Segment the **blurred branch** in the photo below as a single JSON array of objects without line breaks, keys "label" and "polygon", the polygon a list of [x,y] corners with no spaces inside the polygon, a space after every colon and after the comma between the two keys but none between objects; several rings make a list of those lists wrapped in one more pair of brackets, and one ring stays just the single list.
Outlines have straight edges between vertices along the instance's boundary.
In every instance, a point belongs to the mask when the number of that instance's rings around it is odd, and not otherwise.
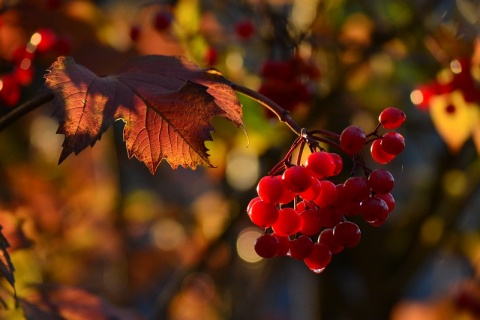
[{"label": "blurred branch", "polygon": [[4,116],[0,118],[0,131],[4,130],[4,129],[23,116],[35,109],[52,100],[53,98],[53,94],[48,92],[44,92],[38,96],[27,101],[15,108]]}]

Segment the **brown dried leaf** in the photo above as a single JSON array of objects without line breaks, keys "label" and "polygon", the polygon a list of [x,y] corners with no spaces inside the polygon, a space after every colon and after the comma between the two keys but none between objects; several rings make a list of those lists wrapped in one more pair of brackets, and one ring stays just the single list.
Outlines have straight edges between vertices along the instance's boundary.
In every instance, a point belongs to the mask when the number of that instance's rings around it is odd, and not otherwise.
[{"label": "brown dried leaf", "polygon": [[60,125],[57,133],[65,134],[60,163],[73,152],[77,154],[89,145],[93,146],[114,120],[122,119],[125,123],[124,136],[129,157],[135,157],[146,164],[153,174],[162,159],[166,159],[174,169],[181,166],[194,168],[199,165],[210,166],[208,151],[203,142],[212,140],[211,133],[214,129],[211,123],[211,117],[218,116],[230,120],[237,126],[242,126],[242,110],[235,93],[226,80],[219,73],[212,70],[204,70],[182,57],[160,56],[139,56],[128,61],[116,75],[99,77],[83,66],[77,65],[71,57],[60,57],[52,65],[45,76],[47,86],[55,95],[53,102],[55,109],[53,115],[59,119]]}]

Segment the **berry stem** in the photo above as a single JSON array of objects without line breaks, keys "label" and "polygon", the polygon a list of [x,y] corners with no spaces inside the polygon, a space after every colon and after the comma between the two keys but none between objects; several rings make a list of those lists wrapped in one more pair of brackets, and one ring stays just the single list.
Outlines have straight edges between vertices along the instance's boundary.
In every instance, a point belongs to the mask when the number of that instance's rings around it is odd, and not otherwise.
[{"label": "berry stem", "polygon": [[335,139],[339,139],[340,138],[340,134],[335,133],[327,130],[320,129],[316,129],[308,132],[310,134],[315,134],[324,135]]},{"label": "berry stem", "polygon": [[272,100],[265,96],[255,91],[241,85],[232,82],[230,84],[233,90],[237,92],[245,95],[251,98],[259,103],[271,111],[277,116],[279,120],[287,125],[296,135],[301,136],[302,132],[302,127],[295,122],[288,111],[282,108],[276,103]]},{"label": "berry stem", "polygon": [[343,150],[342,149],[339,143],[334,142],[328,139],[314,135],[316,133],[312,133],[312,135],[309,131],[309,134],[311,134],[311,138],[317,142],[322,142],[329,145],[338,148],[339,150]]},{"label": "berry stem", "polygon": [[54,97],[52,93],[46,92],[40,95],[25,102],[21,104],[8,113],[4,116],[0,118],[0,132],[6,128],[19,118],[27,114],[35,109],[52,100]]},{"label": "berry stem", "polygon": [[366,135],[367,138],[372,136],[377,137],[378,137],[378,131],[381,126],[381,123],[379,122],[374,130],[370,133]]},{"label": "berry stem", "polygon": [[304,138],[300,136],[294,142],[289,150],[286,154],[284,158],[279,162],[269,171],[269,175],[274,175],[283,168],[287,167],[292,165],[291,158],[294,151],[299,145],[300,143],[304,142]]}]

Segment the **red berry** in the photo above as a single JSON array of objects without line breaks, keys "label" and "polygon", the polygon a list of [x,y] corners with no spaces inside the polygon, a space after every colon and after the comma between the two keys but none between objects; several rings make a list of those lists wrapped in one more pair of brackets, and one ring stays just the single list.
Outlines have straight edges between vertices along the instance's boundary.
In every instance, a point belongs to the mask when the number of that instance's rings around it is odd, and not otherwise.
[{"label": "red berry", "polygon": [[275,204],[265,202],[259,199],[254,202],[251,206],[247,212],[252,222],[256,225],[262,228],[267,228],[277,221],[279,215]]},{"label": "red berry", "polygon": [[389,210],[388,206],[384,200],[376,196],[374,196],[369,198],[362,202],[361,207],[361,214],[365,221],[369,223],[384,222],[388,216]]},{"label": "red berry", "polygon": [[313,176],[319,179],[322,179],[328,177],[333,176],[336,169],[336,164],[332,156],[327,152],[321,151],[319,152],[315,152],[309,155],[306,162],[306,166],[310,171]]},{"label": "red berry", "polygon": [[394,155],[397,155],[403,151],[405,147],[405,141],[404,137],[400,134],[396,132],[386,132],[388,133],[384,134],[381,140],[380,144],[382,148],[386,153]]},{"label": "red berry", "polygon": [[321,273],[330,262],[332,257],[332,253],[327,246],[321,243],[315,243],[313,246],[312,251],[308,257],[303,260],[311,270],[316,273]]},{"label": "red berry", "polygon": [[369,197],[371,192],[367,179],[362,177],[356,176],[355,177],[351,177],[345,181],[343,190],[346,198],[355,201],[360,202],[365,199]]},{"label": "red berry", "polygon": [[172,15],[164,11],[160,11],[156,12],[153,18],[153,27],[159,31],[163,31],[169,28],[172,22]]},{"label": "red berry", "polygon": [[245,40],[250,38],[254,34],[255,28],[251,20],[247,19],[238,22],[235,26],[235,32],[238,37]]},{"label": "red berry", "polygon": [[214,47],[210,47],[205,51],[204,58],[206,65],[211,66],[215,65],[217,63],[218,57],[218,52]]},{"label": "red berry", "polygon": [[291,257],[298,260],[302,260],[308,257],[312,251],[313,249],[314,244],[310,237],[309,237],[305,235],[302,235],[295,239],[290,241],[289,246],[290,250],[289,252]]},{"label": "red berry", "polygon": [[278,203],[283,193],[284,189],[281,182],[276,177],[272,176],[266,176],[261,178],[257,185],[257,192],[259,197],[264,201],[270,203]]},{"label": "red berry", "polygon": [[[24,63],[21,64],[23,65],[17,66],[15,67],[12,74],[18,84],[25,86],[30,84],[32,82],[34,75],[34,69],[32,65],[30,60],[24,59]],[[21,66],[24,65],[25,67]]]},{"label": "red berry", "polygon": [[385,201],[386,205],[387,203],[388,211],[389,213],[393,211],[395,207],[395,200],[391,193],[387,193],[389,194],[376,194],[375,196]]},{"label": "red berry", "polygon": [[379,117],[379,121],[384,128],[387,129],[395,129],[401,126],[406,119],[406,116],[404,112],[396,108],[390,107],[385,109],[380,113]]},{"label": "red berry", "polygon": [[327,180],[324,180],[320,181],[320,192],[316,198],[315,198],[314,202],[317,206],[324,207],[332,205],[337,201],[337,189],[335,185],[331,181]]},{"label": "red berry", "polygon": [[271,258],[277,255],[277,252],[279,245],[277,238],[270,234],[263,234],[255,241],[254,248],[256,252],[260,257],[265,258]]},{"label": "red berry", "polygon": [[141,30],[139,26],[137,25],[132,25],[130,28],[129,34],[130,38],[133,42],[135,42],[139,39],[141,32]]},{"label": "red berry", "polygon": [[300,232],[305,235],[310,236],[317,234],[321,229],[323,225],[321,220],[320,217],[319,211],[315,209],[309,209],[302,211],[300,214]]},{"label": "red berry", "polygon": [[[285,208],[278,210],[278,217],[276,221],[272,225],[273,231],[277,234],[283,236],[288,236],[292,235],[296,233],[300,230],[300,217],[298,213],[295,209],[291,208]],[[257,205],[256,203],[253,208]]]},{"label": "red berry", "polygon": [[333,230],[333,234],[336,239],[345,247],[355,247],[360,241],[361,237],[361,233],[360,229],[357,224],[349,221],[344,221],[335,226]]},{"label": "red berry", "polygon": [[300,193],[299,194],[300,197],[305,200],[313,201],[319,195],[321,188],[321,184],[319,180],[315,178],[312,177],[311,180],[311,184],[309,188],[307,190]]},{"label": "red berry", "polygon": [[295,197],[295,193],[294,193],[290,190],[284,185],[282,176],[280,175],[276,176],[275,178],[281,183],[282,187],[282,195],[278,201],[278,203],[282,204],[286,204],[292,202]]},{"label": "red berry", "polygon": [[332,158],[335,165],[335,170],[334,168],[333,176],[340,174],[343,168],[343,159],[338,154],[334,153],[330,153],[330,155]]},{"label": "red berry", "polygon": [[276,256],[280,256],[279,257],[288,255],[289,250],[289,245],[290,241],[288,237],[286,236],[281,236],[275,233],[272,233],[272,234],[277,240],[279,244],[277,249]]},{"label": "red berry", "polygon": [[352,155],[360,152],[365,144],[366,136],[363,130],[357,126],[353,125],[348,127],[343,130],[340,136],[340,145],[347,154]]},{"label": "red berry", "polygon": [[327,228],[329,229],[325,229],[319,234],[317,242],[326,245],[330,250],[332,254],[333,254],[341,252],[344,248],[344,246],[334,237],[332,228]]},{"label": "red berry", "polygon": [[375,161],[381,164],[385,164],[389,162],[395,158],[395,155],[387,153],[382,147],[381,144],[381,139],[376,139],[378,140],[374,140],[372,144],[370,149],[372,157]]},{"label": "red berry", "polygon": [[369,174],[368,179],[368,183],[370,187],[375,194],[386,194],[392,191],[394,184],[394,179],[391,173],[384,169],[376,169]]},{"label": "red berry", "polygon": [[284,171],[283,176],[283,181],[286,187],[293,192],[298,193],[306,191],[310,187],[311,183],[311,177],[310,173],[308,169],[302,166],[292,166]]},{"label": "red berry", "polygon": [[57,41],[57,37],[56,33],[52,30],[47,28],[43,28],[38,30],[31,36],[30,43],[36,47],[36,51],[40,53],[44,53],[50,50],[55,46]]},{"label": "red berry", "polygon": [[13,75],[9,74],[5,74],[0,77],[0,100],[4,102],[7,106],[11,107],[15,105],[19,102],[21,94],[20,87],[16,81]]}]

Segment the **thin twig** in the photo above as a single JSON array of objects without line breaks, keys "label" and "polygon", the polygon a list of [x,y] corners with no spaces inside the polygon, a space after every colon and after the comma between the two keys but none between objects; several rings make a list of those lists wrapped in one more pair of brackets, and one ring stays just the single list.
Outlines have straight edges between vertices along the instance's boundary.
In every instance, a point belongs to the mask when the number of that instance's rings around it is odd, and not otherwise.
[{"label": "thin twig", "polygon": [[231,83],[232,89],[237,92],[245,95],[251,98],[259,103],[271,111],[277,116],[280,121],[285,123],[294,133],[300,136],[302,131],[302,127],[295,122],[288,111],[282,108],[276,103],[272,100],[265,96],[255,91],[241,85],[235,83]]},{"label": "thin twig", "polygon": [[52,100],[53,98],[53,94],[48,92],[44,92],[38,96],[27,101],[15,108],[4,116],[0,118],[0,132],[6,128],[18,119],[33,110]]}]

